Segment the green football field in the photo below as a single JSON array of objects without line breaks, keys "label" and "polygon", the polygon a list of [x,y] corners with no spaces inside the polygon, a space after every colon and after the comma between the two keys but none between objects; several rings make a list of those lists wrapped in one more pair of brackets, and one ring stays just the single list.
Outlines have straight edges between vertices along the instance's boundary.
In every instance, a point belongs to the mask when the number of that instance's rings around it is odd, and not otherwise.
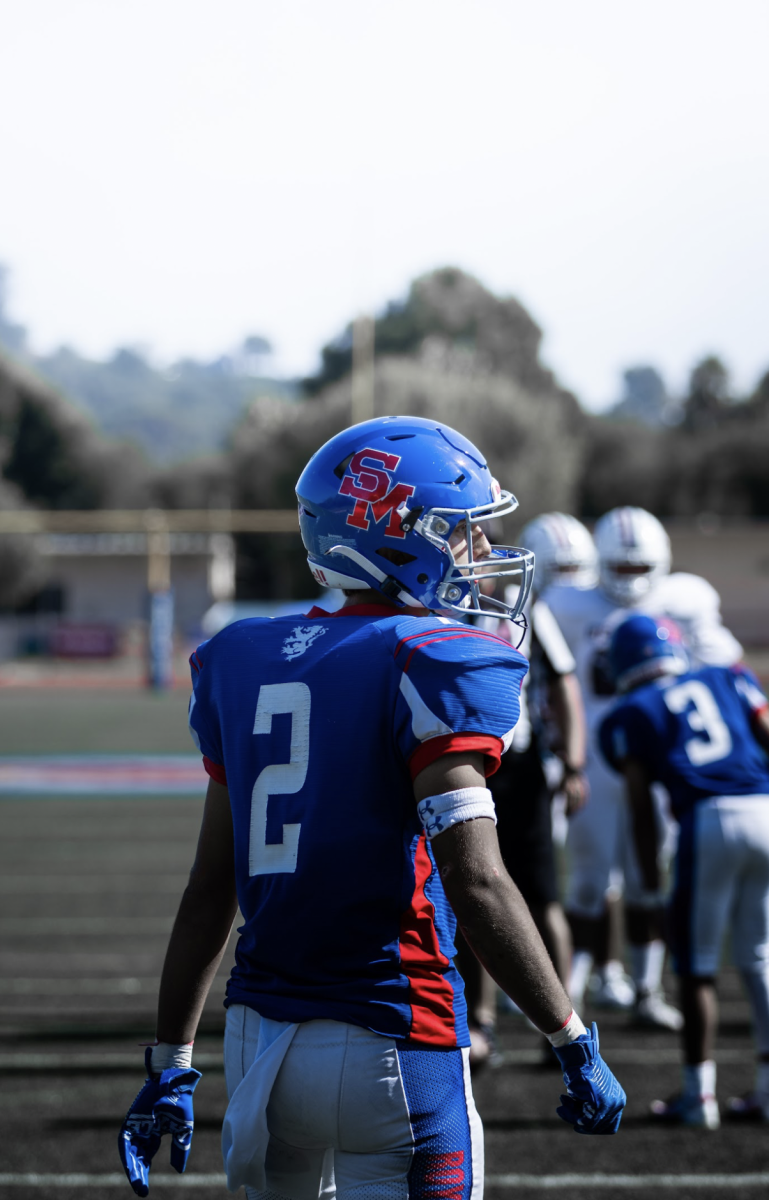
[{"label": "green football field", "polygon": [[187,726],[188,693],[183,689],[160,693],[140,689],[62,688],[0,688],[0,754],[139,753],[151,754],[195,752]]},{"label": "green football field", "polygon": [[[203,800],[198,796],[7,798],[0,800],[0,1069],[5,1077],[0,1099],[4,1136],[0,1143],[0,1194],[16,1200],[68,1200],[81,1195],[132,1196],[117,1162],[116,1131],[143,1078],[141,1042],[152,1038],[158,979],[168,934],[194,853]],[[557,1072],[542,1068],[539,1041],[525,1024],[506,1014],[501,1018],[499,1066],[478,1076],[475,1093],[486,1130],[487,1194],[490,1198],[613,1195],[629,1200],[739,1195],[742,1200],[765,1198],[769,1181],[764,1128],[725,1125],[717,1132],[659,1129],[648,1121],[649,1100],[672,1093],[678,1084],[679,1047],[675,1035],[632,1029],[624,1015],[591,1012],[588,1004],[583,1016],[600,1020],[603,1050],[628,1091],[628,1108],[618,1138],[580,1139],[558,1120],[555,1110],[562,1087]],[[187,693],[183,690],[158,695],[136,689],[0,689],[0,754],[195,754],[186,725]],[[197,1200],[225,1200],[219,1145],[225,1097],[221,1066],[222,996],[233,949],[229,949],[207,1004],[195,1052],[204,1077],[196,1097],[197,1126],[188,1174],[181,1179],[169,1172],[167,1149],[160,1154],[151,1194],[192,1189]],[[716,1052],[720,1101],[751,1087],[753,1050],[747,1005],[733,969],[726,965],[720,981],[721,1023]]]}]

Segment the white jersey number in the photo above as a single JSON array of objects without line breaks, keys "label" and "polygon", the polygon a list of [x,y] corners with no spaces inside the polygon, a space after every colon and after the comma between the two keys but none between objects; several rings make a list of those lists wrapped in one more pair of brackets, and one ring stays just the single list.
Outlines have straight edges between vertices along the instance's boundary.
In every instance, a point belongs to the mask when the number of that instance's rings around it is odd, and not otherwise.
[{"label": "white jersey number", "polygon": [[308,766],[311,698],[309,689],[305,683],[294,682],[279,684],[266,684],[260,687],[253,730],[254,735],[270,734],[273,715],[291,714],[290,762],[265,766],[255,781],[252,796],[249,851],[249,872],[250,876],[280,873],[292,873],[296,871],[301,824],[283,824],[281,842],[266,842],[268,804],[270,797],[294,794],[300,791],[305,782]]},{"label": "white jersey number", "polygon": [[705,684],[697,680],[688,680],[663,692],[666,705],[673,714],[683,714],[690,704],[694,706],[686,715],[689,726],[697,732],[704,733],[707,739],[693,738],[686,742],[684,748],[693,765],[700,766],[726,757],[731,752],[733,744],[730,732],[722,717],[717,704],[711,692]]}]

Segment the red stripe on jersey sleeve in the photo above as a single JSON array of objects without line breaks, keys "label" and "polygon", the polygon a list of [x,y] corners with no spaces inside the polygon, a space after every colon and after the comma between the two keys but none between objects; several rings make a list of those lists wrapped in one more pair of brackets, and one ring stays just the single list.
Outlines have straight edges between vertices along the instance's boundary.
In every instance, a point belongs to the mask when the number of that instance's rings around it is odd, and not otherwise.
[{"label": "red stripe on jersey sleeve", "polygon": [[[416,638],[427,638],[411,648],[403,671],[408,671],[409,664],[415,652],[423,647],[438,641],[453,640],[460,638],[479,638],[493,641],[502,645],[508,650],[514,649],[511,643],[489,632],[468,626],[460,629],[447,629],[431,630],[409,635],[397,644],[394,654],[395,659],[403,647]],[[427,633],[435,636],[426,637]]]},{"label": "red stripe on jersey sleeve", "polygon": [[485,755],[484,769],[487,777],[492,775],[498,770],[504,747],[502,739],[493,735],[474,733],[452,733],[431,738],[422,743],[412,754],[408,764],[412,780],[423,770],[433,762],[447,754],[471,752],[479,752]]},{"label": "red stripe on jersey sleeve", "polygon": [[400,955],[402,968],[409,981],[412,1018],[409,1042],[444,1047],[456,1047],[456,1036],[453,987],[443,972],[450,966],[449,959],[441,952],[434,922],[434,906],[425,893],[425,886],[432,871],[432,863],[427,848],[425,834],[418,840],[415,858],[415,886],[410,907],[402,916],[400,934]]},{"label": "red stripe on jersey sleeve", "polygon": [[441,641],[474,638],[478,637],[484,640],[492,640],[504,646],[508,650],[512,649],[511,644],[502,640],[495,635],[478,630],[470,628],[469,629],[450,633],[442,632],[441,635],[419,643],[411,648],[403,668],[404,673],[408,672],[409,666],[414,655],[417,651],[430,644]]},{"label": "red stripe on jersey sleeve", "polygon": [[227,780],[224,766],[213,761],[206,756],[203,756],[203,764],[206,771],[211,778],[218,783],[227,786]]}]

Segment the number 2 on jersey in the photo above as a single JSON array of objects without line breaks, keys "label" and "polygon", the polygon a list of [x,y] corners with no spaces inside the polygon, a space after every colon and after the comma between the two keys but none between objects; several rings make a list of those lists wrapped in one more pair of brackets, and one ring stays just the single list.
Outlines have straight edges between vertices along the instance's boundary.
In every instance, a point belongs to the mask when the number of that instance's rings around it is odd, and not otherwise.
[{"label": "number 2 on jersey", "polygon": [[276,796],[295,794],[304,786],[308,765],[311,697],[308,686],[300,681],[280,684],[265,684],[259,690],[253,732],[256,736],[271,733],[273,715],[291,714],[290,762],[266,765],[257,776],[252,793],[249,850],[249,876],[296,872],[301,823],[283,824],[281,842],[266,842],[268,801]]},{"label": "number 2 on jersey", "polygon": [[687,755],[694,766],[700,766],[727,757],[732,749],[733,743],[729,729],[722,717],[715,699],[709,688],[699,680],[688,680],[663,692],[666,705],[675,714],[683,714],[690,703],[694,707],[685,715],[689,725],[694,731],[706,734],[706,740],[696,736],[683,745]]}]

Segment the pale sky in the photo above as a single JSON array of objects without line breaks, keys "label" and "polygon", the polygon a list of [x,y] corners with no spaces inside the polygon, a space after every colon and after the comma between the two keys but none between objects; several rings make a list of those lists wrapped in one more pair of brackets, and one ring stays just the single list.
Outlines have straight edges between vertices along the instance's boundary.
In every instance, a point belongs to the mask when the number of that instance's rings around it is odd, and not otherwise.
[{"label": "pale sky", "polygon": [[769,4],[764,0],[309,0],[0,0],[0,257],[12,270],[11,313],[29,328],[38,351],[66,342],[98,358],[120,345],[145,345],[160,363],[185,354],[205,359],[225,351],[254,331],[272,339],[274,373],[303,374],[315,368],[321,346],[361,310],[378,310],[424,271],[452,263],[472,273],[497,293],[517,295],[544,330],[543,359],[588,407],[601,408],[618,396],[623,366],[657,364],[674,389],[683,387],[692,363],[708,352],[720,352],[743,389],[769,367]]}]

